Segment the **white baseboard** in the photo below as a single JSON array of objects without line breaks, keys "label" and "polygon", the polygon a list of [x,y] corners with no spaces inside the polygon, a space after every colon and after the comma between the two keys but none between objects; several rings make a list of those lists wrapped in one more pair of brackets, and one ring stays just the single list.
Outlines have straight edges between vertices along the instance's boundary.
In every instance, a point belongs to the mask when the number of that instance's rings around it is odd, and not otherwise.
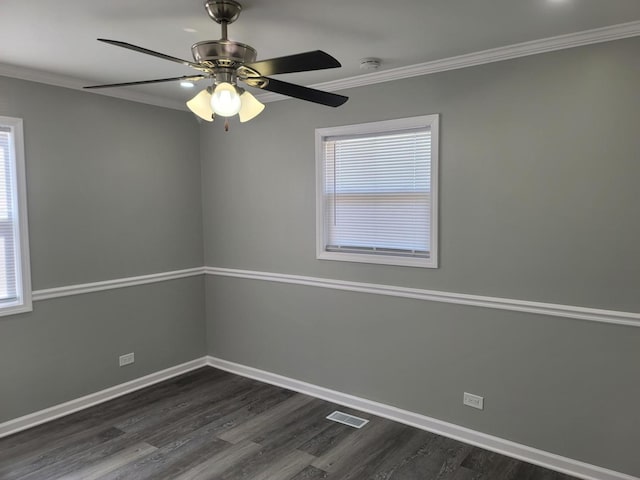
[{"label": "white baseboard", "polygon": [[423,415],[322,387],[262,370],[209,356],[206,363],[210,366],[243,376],[363,411],[450,438],[556,471],[587,480],[640,480],[639,478],[582,462],[517,443]]},{"label": "white baseboard", "polygon": [[423,415],[315,385],[273,373],[210,356],[207,356],[148,375],[122,384],[0,424],[0,438],[19,432],[90,407],[174,377],[206,365],[233,373],[363,411],[460,441],[553,470],[587,480],[640,480],[639,478],[582,462],[456,425]]},{"label": "white baseboard", "polygon": [[207,365],[207,357],[202,357],[140,378],[108,388],[104,390],[39,411],[0,424],[0,438],[34,427],[41,424],[76,412],[160,382]]}]

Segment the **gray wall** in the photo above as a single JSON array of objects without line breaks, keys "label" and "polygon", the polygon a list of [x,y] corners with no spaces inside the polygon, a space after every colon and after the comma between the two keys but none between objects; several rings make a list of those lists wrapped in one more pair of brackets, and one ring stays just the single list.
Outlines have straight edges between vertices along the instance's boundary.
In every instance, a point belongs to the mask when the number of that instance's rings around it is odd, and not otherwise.
[{"label": "gray wall", "polygon": [[[24,119],[32,281],[35,290],[197,267],[203,264],[199,150],[197,125],[190,114],[115,99],[92,94],[0,77],[0,115],[20,117]],[[32,313],[0,318],[0,422],[10,419],[202,356],[205,351],[202,320],[204,313],[203,280],[199,277],[111,291],[36,302]],[[118,368],[117,356],[135,350],[137,362],[131,367]]]},{"label": "gray wall", "polygon": [[[270,103],[260,117],[225,134],[220,123],[202,126],[205,262],[211,266],[305,275],[627,311],[640,312],[640,261],[636,251],[640,240],[637,185],[640,174],[640,108],[638,55],[640,40],[636,38],[349,90],[350,102],[336,110],[297,101]],[[640,397],[640,329],[567,319],[237,279],[209,277],[206,289],[209,354],[404,408],[563,455],[640,476],[640,423],[636,399]],[[435,270],[315,260],[314,128],[432,113],[441,113],[440,236],[440,268]],[[462,406],[463,390],[486,396],[486,410],[481,412]]]},{"label": "gray wall", "polygon": [[[220,123],[197,128],[191,114],[0,77],[0,115],[24,117],[33,286],[35,290],[206,265],[304,275],[639,312],[640,264],[635,248],[640,242],[636,188],[640,174],[638,38],[356,89],[347,92],[352,100],[336,110],[295,101],[271,103],[260,117],[225,134]],[[640,398],[640,329],[543,316],[220,277],[193,278],[37,302],[32,313],[0,318],[0,422],[209,354],[397,406],[604,467],[639,476],[640,423],[635,399]],[[430,113],[442,114],[440,268],[435,270],[315,260],[314,128]],[[485,412],[460,405],[463,390],[486,396]],[[117,356],[135,350],[136,364],[118,369]]]}]

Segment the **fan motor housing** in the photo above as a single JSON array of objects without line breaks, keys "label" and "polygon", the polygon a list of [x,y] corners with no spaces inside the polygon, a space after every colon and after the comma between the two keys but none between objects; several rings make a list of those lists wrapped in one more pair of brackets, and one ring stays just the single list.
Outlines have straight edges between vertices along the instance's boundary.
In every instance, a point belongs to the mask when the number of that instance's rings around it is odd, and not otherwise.
[{"label": "fan motor housing", "polygon": [[193,56],[196,62],[210,62],[218,66],[230,67],[255,62],[257,55],[257,51],[252,47],[242,43],[226,40],[217,40],[215,41],[204,41],[194,44],[191,48]]}]

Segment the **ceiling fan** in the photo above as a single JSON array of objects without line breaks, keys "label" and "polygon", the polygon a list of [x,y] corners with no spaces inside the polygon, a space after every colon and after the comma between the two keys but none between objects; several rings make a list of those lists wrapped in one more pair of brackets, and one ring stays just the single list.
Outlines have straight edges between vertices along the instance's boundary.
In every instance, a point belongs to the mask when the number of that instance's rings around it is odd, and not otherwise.
[{"label": "ceiling fan", "polygon": [[222,34],[221,39],[197,42],[191,48],[195,62],[174,57],[124,42],[99,38],[99,41],[185,65],[199,71],[198,75],[187,75],[179,77],[90,86],[83,88],[94,89],[179,81],[211,80],[212,84],[200,92],[186,103],[190,110],[205,121],[213,121],[216,115],[224,117],[231,117],[238,114],[240,122],[246,122],[261,113],[264,107],[252,94],[237,84],[241,82],[249,86],[308,101],[333,107],[338,107],[347,101],[348,97],[274,79],[270,75],[326,69],[341,67],[340,63],[332,56],[319,50],[264,60],[256,61],[257,51],[251,46],[228,39],[227,26],[237,20],[242,9],[241,4],[235,0],[205,0],[204,5],[210,17],[221,26]]}]

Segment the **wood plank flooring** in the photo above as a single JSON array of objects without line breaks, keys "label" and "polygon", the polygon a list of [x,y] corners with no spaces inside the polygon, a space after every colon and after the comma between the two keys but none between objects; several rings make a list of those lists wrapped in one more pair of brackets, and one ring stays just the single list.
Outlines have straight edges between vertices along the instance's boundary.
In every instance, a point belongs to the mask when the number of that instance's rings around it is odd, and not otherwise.
[{"label": "wood plank flooring", "polygon": [[[206,367],[0,440],[0,480],[42,480],[65,479],[90,480],[143,479],[198,480],[366,480],[573,480],[570,477],[430,433],[317,399],[211,368]],[[360,430],[324,419],[327,415],[337,409],[369,419],[369,423]]]}]

